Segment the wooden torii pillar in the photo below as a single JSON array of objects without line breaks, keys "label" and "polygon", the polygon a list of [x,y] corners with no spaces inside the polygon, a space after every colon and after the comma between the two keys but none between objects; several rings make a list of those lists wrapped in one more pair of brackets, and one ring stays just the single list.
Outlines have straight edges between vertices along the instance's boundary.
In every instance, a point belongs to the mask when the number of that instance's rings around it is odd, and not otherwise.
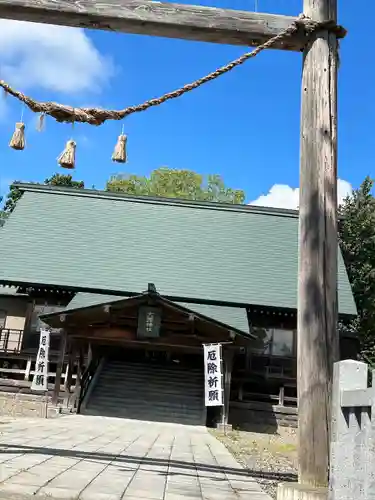
[{"label": "wooden torii pillar", "polygon": [[[338,355],[337,310],[337,48],[336,34],[323,27],[308,39],[302,30],[273,47],[284,50],[303,51],[300,182],[300,208],[298,304],[298,378],[300,447],[299,452],[299,481],[302,486],[324,486],[328,482],[330,398],[333,364]],[[142,0],[118,0],[114,3],[98,3],[94,0],[0,0],[0,17],[10,19],[175,38],[238,45],[258,45],[279,34],[297,20],[294,17]],[[304,0],[304,14],[314,21],[336,21],[338,0]]]},{"label": "wooden torii pillar", "polygon": [[[339,352],[337,290],[338,243],[337,224],[337,40],[335,35],[326,31],[314,34],[304,52],[303,59],[300,171],[298,316],[298,353],[297,382],[299,417],[299,474],[301,482],[317,486],[326,486],[329,468],[331,391],[333,372],[333,363],[338,360]],[[304,0],[304,13],[315,21],[336,20],[337,12],[337,0]]]}]

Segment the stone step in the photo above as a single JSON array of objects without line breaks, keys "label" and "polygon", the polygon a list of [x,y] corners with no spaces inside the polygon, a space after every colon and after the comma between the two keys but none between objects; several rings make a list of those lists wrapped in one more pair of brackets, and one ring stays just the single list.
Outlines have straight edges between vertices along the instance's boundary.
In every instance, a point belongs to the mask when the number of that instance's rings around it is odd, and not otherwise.
[{"label": "stone step", "polygon": [[107,405],[101,404],[98,401],[87,406],[87,410],[95,409],[105,411],[111,411],[137,413],[142,413],[146,414],[150,413],[155,414],[162,414],[185,415],[200,415],[204,412],[201,408],[197,407],[193,408],[183,407],[163,407],[159,405],[155,406],[151,405],[117,405],[113,402]]},{"label": "stone step", "polygon": [[158,395],[156,394],[149,397],[140,394],[136,397],[130,397],[112,396],[109,394],[105,394],[99,393],[90,397],[90,401],[97,401],[105,404],[109,404],[114,401],[118,404],[124,405],[127,404],[129,405],[142,404],[150,406],[157,406],[157,405],[169,407],[173,406],[188,407],[200,407],[204,401],[203,397],[195,399],[179,397],[179,395],[167,397],[163,395]]},{"label": "stone step", "polygon": [[161,384],[170,385],[172,381],[174,386],[179,385],[183,385],[188,388],[189,387],[196,387],[203,386],[203,378],[193,381],[194,380],[173,377],[173,375],[167,378],[160,378],[156,375],[149,377],[138,377],[134,376],[124,377],[125,378],[114,376],[113,374],[109,375],[100,374],[99,380],[107,384],[115,384],[121,386],[129,386],[131,383],[139,385],[146,384]]},{"label": "stone step", "polygon": [[193,380],[199,379],[203,377],[203,372],[193,372],[178,370],[168,369],[170,370],[158,370],[155,366],[152,370],[144,369],[146,370],[135,369],[137,370],[130,369],[126,369],[128,370],[122,368],[114,369],[110,366],[106,365],[103,368],[103,373],[110,373],[114,375],[121,376],[125,376],[138,375],[142,376],[151,377],[156,374],[160,377],[168,377],[172,372],[174,377],[179,378],[187,378]]},{"label": "stone step", "polygon": [[105,364],[83,413],[93,415],[102,415],[143,420],[184,423],[188,422],[192,425],[204,425],[205,416],[203,392],[203,370],[189,370],[175,366],[168,367],[156,365],[110,361]]},{"label": "stone step", "polygon": [[126,385],[130,383],[129,382],[142,384],[151,383],[167,384],[173,382],[173,384],[183,384],[187,387],[196,387],[198,384],[203,386],[204,381],[203,377],[195,380],[192,380],[186,377],[184,378],[176,377],[172,374],[168,377],[160,377],[155,374],[152,376],[143,376],[137,377],[136,375],[126,376],[119,376],[112,374],[100,374],[100,380],[105,382],[109,384],[114,383],[121,385]]},{"label": "stone step", "polygon": [[130,399],[133,401],[143,400],[148,401],[151,403],[164,402],[162,401],[168,402],[172,401],[176,403],[181,403],[188,402],[189,405],[194,404],[200,405],[203,400],[203,393],[197,395],[183,394],[179,394],[170,392],[166,393],[159,393],[150,391],[130,391],[124,392],[112,391],[108,388],[106,391],[95,388],[93,393],[93,397],[98,400],[109,401],[107,400],[115,399],[120,401]]},{"label": "stone step", "polygon": [[143,413],[181,415],[201,415],[203,411],[202,407],[193,407],[167,406],[158,405],[156,406],[144,404],[145,405],[129,405],[125,404],[121,405],[116,405],[114,401],[110,404],[104,405],[97,402],[88,405],[87,409],[101,409],[107,411],[113,411],[135,413]]},{"label": "stone step", "polygon": [[189,372],[196,372],[198,373],[203,371],[203,361],[202,363],[202,367],[189,367],[185,365],[181,365],[178,363],[171,363],[167,365],[162,365],[151,361],[143,363],[138,363],[130,361],[115,361],[107,360],[106,365],[113,368],[136,369],[138,368],[142,370],[145,369],[150,369],[157,368],[161,370],[169,370],[170,368],[173,370],[179,370]]},{"label": "stone step", "polygon": [[124,364],[114,365],[110,363],[106,363],[106,368],[112,372],[122,372],[127,373],[131,372],[144,373],[149,373],[151,374],[155,372],[161,374],[173,372],[175,374],[187,375],[196,376],[203,376],[203,368],[198,370],[194,369],[182,368],[177,365],[165,366],[155,365],[151,365],[147,364],[143,365],[136,363],[128,364],[122,363]]},{"label": "stone step", "polygon": [[110,408],[95,407],[91,408],[87,408],[85,412],[86,415],[99,415],[104,416],[139,420],[163,422],[170,422],[188,425],[205,425],[205,419],[203,412],[199,414],[195,413],[191,413],[185,414],[168,412],[164,413],[158,412],[139,412],[114,409]]},{"label": "stone step", "polygon": [[200,394],[204,390],[203,380],[196,384],[187,384],[183,381],[177,381],[173,380],[173,385],[171,380],[161,380],[157,379],[151,380],[138,380],[134,379],[120,380],[113,378],[100,377],[96,387],[101,388],[107,388],[115,390],[124,391],[128,390],[132,392],[140,390],[146,391],[151,388],[163,392],[181,392],[185,394]]}]

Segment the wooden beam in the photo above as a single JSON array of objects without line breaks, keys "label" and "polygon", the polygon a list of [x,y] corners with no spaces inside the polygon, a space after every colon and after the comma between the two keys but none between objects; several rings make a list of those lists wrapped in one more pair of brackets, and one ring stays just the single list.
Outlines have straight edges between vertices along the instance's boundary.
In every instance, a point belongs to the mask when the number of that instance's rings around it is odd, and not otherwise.
[{"label": "wooden beam", "polygon": [[61,382],[62,370],[64,361],[67,339],[67,335],[65,329],[61,334],[59,356],[56,367],[56,371],[55,382],[54,390],[52,398],[52,403],[57,404],[60,392],[61,386]]},{"label": "wooden beam", "polygon": [[[148,341],[120,339],[110,339],[112,338],[105,339],[105,345],[121,346],[128,348],[148,348],[154,350],[168,348],[188,348],[201,350],[202,343],[205,339],[199,338],[191,339],[187,336],[183,343],[179,343],[173,338],[167,338],[152,342]],[[81,337],[78,335],[73,337],[77,340],[90,340],[94,344],[103,345],[103,340],[93,337]],[[224,343],[225,339],[221,342]]]},{"label": "wooden beam", "polygon": [[[337,40],[334,34],[324,31],[313,35],[304,53],[302,91],[300,182],[299,251],[298,316],[298,363],[299,455],[300,483],[311,486],[323,486],[328,484],[329,459],[331,388],[333,373],[333,364],[338,358],[337,307],[337,253],[338,249],[337,232]],[[304,0],[304,14],[319,22],[337,18],[337,0]]]},{"label": "wooden beam", "polygon": [[[68,26],[156,36],[235,45],[255,46],[260,44],[284,30],[295,21],[295,17],[190,5],[184,5],[143,0],[109,0],[99,3],[91,0],[29,0],[0,0],[0,18]],[[298,51],[302,49],[306,40],[302,29],[300,33],[294,35],[287,41],[274,47],[281,49]]]}]

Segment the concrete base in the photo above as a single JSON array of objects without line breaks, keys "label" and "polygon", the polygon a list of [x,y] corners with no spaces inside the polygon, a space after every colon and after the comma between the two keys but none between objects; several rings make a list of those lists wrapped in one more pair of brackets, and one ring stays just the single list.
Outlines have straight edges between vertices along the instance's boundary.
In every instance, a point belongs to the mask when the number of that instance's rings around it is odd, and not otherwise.
[{"label": "concrete base", "polygon": [[302,485],[298,483],[279,483],[277,491],[277,500],[327,500],[328,496],[328,488],[324,488],[314,487]]},{"label": "concrete base", "polygon": [[221,432],[228,432],[232,431],[232,425],[230,424],[217,423],[215,428]]}]

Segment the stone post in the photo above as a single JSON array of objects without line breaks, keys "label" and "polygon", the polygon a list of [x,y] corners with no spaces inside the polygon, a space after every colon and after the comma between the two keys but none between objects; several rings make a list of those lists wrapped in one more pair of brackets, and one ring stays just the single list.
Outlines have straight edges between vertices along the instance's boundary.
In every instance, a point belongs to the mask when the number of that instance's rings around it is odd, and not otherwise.
[{"label": "stone post", "polygon": [[[352,360],[346,360],[335,363],[334,370],[332,405],[332,435],[331,444],[329,500],[370,500],[363,496],[366,473],[366,456],[367,440],[370,430],[370,422],[369,407],[360,407],[359,395],[368,389],[368,364]],[[343,406],[343,391],[352,396],[352,407]]]}]

